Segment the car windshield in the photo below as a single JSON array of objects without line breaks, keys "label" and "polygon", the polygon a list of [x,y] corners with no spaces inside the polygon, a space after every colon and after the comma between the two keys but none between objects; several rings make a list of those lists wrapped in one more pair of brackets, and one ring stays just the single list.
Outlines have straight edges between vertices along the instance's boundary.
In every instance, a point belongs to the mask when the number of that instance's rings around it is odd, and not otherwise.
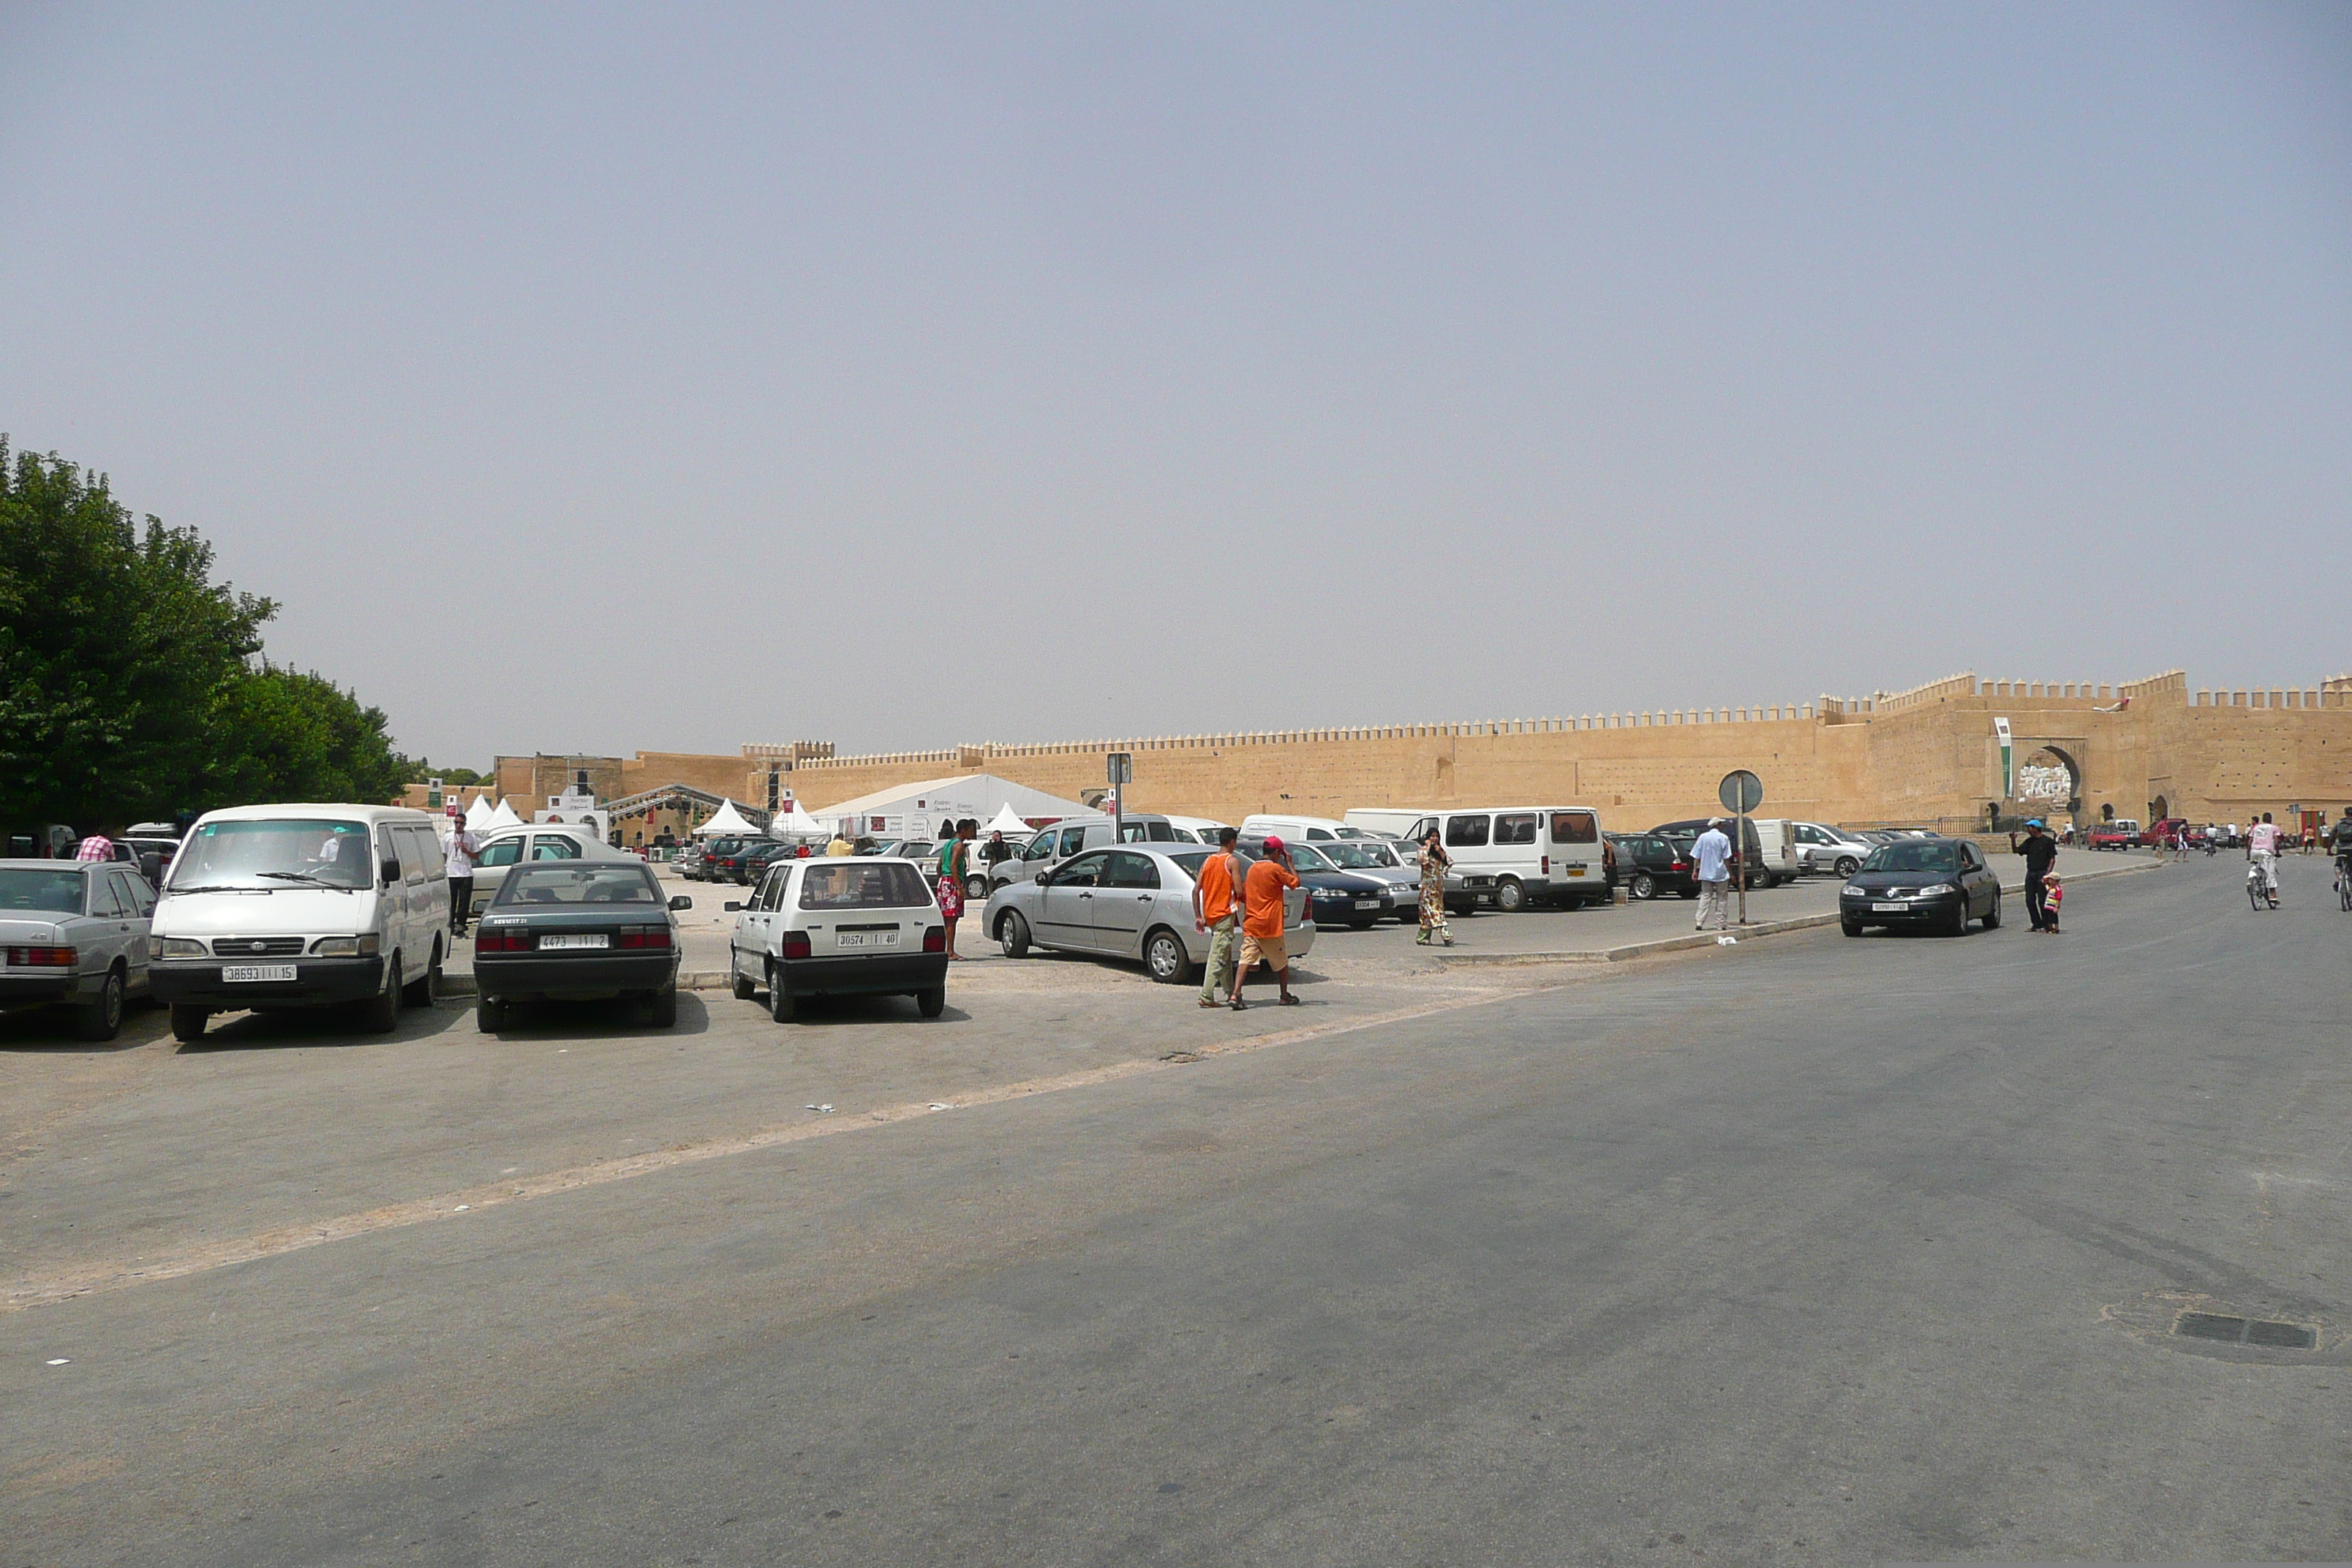
[{"label": "car windshield", "polygon": [[835,859],[811,862],[803,875],[798,900],[801,910],[919,907],[932,902],[929,888],[916,866],[901,860],[864,861]]},{"label": "car windshield", "polygon": [[1318,846],[1326,858],[1341,869],[1365,869],[1395,865],[1394,858],[1371,845],[1355,841],[1342,841]]},{"label": "car windshield", "polygon": [[32,911],[77,915],[82,913],[85,877],[80,871],[13,868],[0,869],[0,911]]},{"label": "car windshield", "polygon": [[520,866],[502,880],[493,906],[534,905],[576,906],[617,904],[660,907],[665,903],[650,873],[635,866],[536,863]]},{"label": "car windshield", "polygon": [[1302,873],[1313,871],[1328,871],[1337,869],[1322,852],[1323,845],[1311,847],[1302,843],[1292,843],[1286,846],[1290,852],[1294,870]]},{"label": "car windshield", "polygon": [[1884,846],[1873,851],[1863,868],[1868,871],[1906,872],[1949,874],[1958,869],[1958,854],[1954,845],[1928,840],[1908,839]]},{"label": "car windshield", "polygon": [[201,888],[280,889],[310,883],[359,890],[373,886],[368,828],[362,823],[337,820],[271,819],[208,822],[198,826],[175,857],[170,886],[175,891]]}]

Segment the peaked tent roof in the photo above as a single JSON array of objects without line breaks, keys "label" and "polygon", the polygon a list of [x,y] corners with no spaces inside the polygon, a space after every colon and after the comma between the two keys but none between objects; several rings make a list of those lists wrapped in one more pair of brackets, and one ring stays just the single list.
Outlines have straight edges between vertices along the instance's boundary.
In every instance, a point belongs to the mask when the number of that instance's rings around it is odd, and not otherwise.
[{"label": "peaked tent roof", "polygon": [[495,814],[494,809],[485,795],[478,795],[466,809],[464,815],[465,826],[469,831],[478,831],[487,826]]},{"label": "peaked tent roof", "polygon": [[726,834],[747,837],[758,836],[760,830],[737,811],[735,804],[730,798],[723,800],[718,811],[708,820],[692,830],[696,836]]},{"label": "peaked tent roof", "polygon": [[780,814],[772,820],[770,829],[771,836],[788,838],[824,837],[829,831],[825,825],[811,816],[795,800],[789,813]]},{"label": "peaked tent roof", "polygon": [[987,833],[998,832],[1010,833],[1026,832],[1030,829],[1027,821],[1013,811],[1009,802],[999,810],[995,816],[982,826],[981,831]]},{"label": "peaked tent roof", "polygon": [[522,819],[505,800],[501,799],[485,824],[485,827],[493,829],[522,825]]}]

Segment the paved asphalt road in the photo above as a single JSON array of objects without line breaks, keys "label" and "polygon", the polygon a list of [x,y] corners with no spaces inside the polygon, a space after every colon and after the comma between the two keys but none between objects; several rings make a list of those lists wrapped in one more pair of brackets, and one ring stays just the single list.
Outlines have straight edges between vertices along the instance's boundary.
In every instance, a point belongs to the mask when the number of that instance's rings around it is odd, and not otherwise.
[{"label": "paved asphalt road", "polygon": [[[974,995],[955,1029],[860,1014],[804,1036],[757,1036],[779,1073],[810,1050],[899,1052],[873,1093],[1051,1067],[1149,1061],[1060,1089],[727,1153],[724,1104],[645,1144],[620,1083],[539,1104],[529,1151],[485,1182],[701,1135],[716,1154],[454,1215],[433,1183],[501,1158],[502,1130],[432,1094],[430,1072],[498,1105],[510,1079],[554,1098],[554,1033],[490,1043],[460,1030],[338,1050],[268,1032],[192,1054],[147,1044],[108,1060],[9,1036],[0,1067],[49,1108],[12,1123],[0,1215],[13,1289],[151,1245],[191,1271],[0,1313],[0,1568],[51,1563],[1496,1563],[2352,1557],[2351,1103],[2343,915],[2316,861],[2288,865],[2288,909],[2254,914],[2229,858],[2083,886],[2058,939],[2007,928],[1955,941],[1811,932],[1534,989],[1449,987],[1175,1020],[1166,989]],[[751,1007],[717,996],[699,1037],[597,1037],[579,1049],[666,1105],[708,1053],[754,1123]],[[385,1205],[365,1234],[216,1268],[197,1265],[352,1164]],[[2167,1331],[2185,1307],[2316,1326],[2313,1352],[2214,1346]],[[1151,1059],[1175,1030],[1282,1025],[1298,1032],[1185,1066]],[[398,1060],[413,1074],[290,1109],[260,1075],[319,1085]],[[385,1164],[403,1093],[437,1134]],[[1084,1017],[1085,1051],[1052,1054],[1056,1008]],[[268,1196],[248,1213],[226,1195],[260,1169]]]}]

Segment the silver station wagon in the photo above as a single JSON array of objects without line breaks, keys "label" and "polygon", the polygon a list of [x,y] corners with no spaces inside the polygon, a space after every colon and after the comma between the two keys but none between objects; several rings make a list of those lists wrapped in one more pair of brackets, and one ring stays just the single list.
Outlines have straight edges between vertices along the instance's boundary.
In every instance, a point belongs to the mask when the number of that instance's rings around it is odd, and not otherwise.
[{"label": "silver station wagon", "polygon": [[[1178,984],[1194,977],[1208,955],[1210,937],[1196,930],[1192,899],[1195,874],[1214,850],[1202,847],[1149,842],[1090,850],[1038,873],[1035,879],[1000,885],[984,908],[982,929],[1011,957],[1023,957],[1034,947],[1142,961],[1155,981]],[[1312,949],[1316,932],[1303,887],[1286,894],[1286,935],[1289,957],[1303,960]]]},{"label": "silver station wagon", "polygon": [[157,901],[154,891],[134,868],[121,861],[0,860],[0,1007],[59,1004],[72,1006],[78,1037],[94,1041],[110,1040],[120,1030],[127,996],[148,992],[152,917]]}]

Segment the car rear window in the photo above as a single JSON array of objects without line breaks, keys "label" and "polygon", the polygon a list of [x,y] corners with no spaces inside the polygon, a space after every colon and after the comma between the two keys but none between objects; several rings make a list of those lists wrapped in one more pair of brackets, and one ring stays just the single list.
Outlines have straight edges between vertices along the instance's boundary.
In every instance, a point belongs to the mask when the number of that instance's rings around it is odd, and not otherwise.
[{"label": "car rear window", "polygon": [[1600,837],[1596,817],[1590,812],[1554,812],[1551,816],[1551,839],[1555,844],[1569,843],[1596,843]]},{"label": "car rear window", "polygon": [[15,910],[78,915],[82,912],[85,876],[80,871],[55,871],[29,868],[0,868],[0,910]]},{"label": "car rear window", "polygon": [[650,873],[638,867],[625,865],[549,863],[527,863],[513,869],[502,881],[493,904],[501,907],[516,905],[558,905],[564,906],[621,904],[660,907],[665,903]]},{"label": "car rear window", "polygon": [[1210,852],[1204,851],[1171,854],[1169,858],[1190,877],[1197,880],[1204,865],[1209,858]]},{"label": "car rear window", "polygon": [[915,865],[902,861],[840,859],[809,863],[802,879],[798,903],[802,910],[819,910],[917,907],[933,901],[928,885]]}]

